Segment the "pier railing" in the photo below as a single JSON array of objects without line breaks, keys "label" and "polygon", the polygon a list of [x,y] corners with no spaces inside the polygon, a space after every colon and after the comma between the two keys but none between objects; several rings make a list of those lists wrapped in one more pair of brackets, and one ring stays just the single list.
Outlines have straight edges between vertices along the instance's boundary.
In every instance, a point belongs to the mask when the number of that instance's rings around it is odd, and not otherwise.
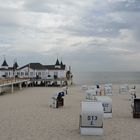
[{"label": "pier railing", "polygon": [[0,85],[2,85],[10,83],[14,83],[20,81],[29,80],[29,78],[0,78]]}]

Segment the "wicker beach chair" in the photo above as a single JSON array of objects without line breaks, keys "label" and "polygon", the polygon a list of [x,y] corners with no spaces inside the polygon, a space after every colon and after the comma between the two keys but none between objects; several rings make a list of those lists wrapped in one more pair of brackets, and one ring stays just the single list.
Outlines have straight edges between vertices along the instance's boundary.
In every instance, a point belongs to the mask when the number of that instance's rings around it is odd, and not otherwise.
[{"label": "wicker beach chair", "polygon": [[135,98],[134,101],[132,108],[133,110],[133,118],[140,118],[140,98]]}]

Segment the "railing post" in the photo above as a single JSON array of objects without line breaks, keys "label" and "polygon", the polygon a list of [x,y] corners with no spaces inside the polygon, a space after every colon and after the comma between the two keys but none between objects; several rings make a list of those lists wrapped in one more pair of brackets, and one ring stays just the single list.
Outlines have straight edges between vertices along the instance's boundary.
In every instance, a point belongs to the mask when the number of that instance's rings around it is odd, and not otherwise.
[{"label": "railing post", "polygon": [[11,93],[13,93],[13,84],[11,84]]}]

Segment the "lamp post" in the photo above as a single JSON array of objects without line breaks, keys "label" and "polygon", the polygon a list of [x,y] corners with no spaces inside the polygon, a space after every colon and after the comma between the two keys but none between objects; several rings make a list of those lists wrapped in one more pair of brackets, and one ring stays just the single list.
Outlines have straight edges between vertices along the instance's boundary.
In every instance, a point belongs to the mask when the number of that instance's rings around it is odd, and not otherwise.
[{"label": "lamp post", "polygon": [[15,82],[15,67],[13,65],[13,76]]}]

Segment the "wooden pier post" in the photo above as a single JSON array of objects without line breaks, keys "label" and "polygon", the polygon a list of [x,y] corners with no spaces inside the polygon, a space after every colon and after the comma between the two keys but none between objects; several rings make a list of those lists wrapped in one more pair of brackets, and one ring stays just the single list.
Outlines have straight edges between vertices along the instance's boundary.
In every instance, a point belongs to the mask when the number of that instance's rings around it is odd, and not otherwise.
[{"label": "wooden pier post", "polygon": [[19,83],[19,88],[21,91],[22,87],[22,83]]},{"label": "wooden pier post", "polygon": [[47,87],[47,82],[45,78],[45,87]]},{"label": "wooden pier post", "polygon": [[26,89],[28,86],[28,82],[26,82]]},{"label": "wooden pier post", "polygon": [[62,80],[60,80],[60,87],[62,87]]},{"label": "wooden pier post", "polygon": [[0,95],[2,92],[2,87],[0,87]]}]

